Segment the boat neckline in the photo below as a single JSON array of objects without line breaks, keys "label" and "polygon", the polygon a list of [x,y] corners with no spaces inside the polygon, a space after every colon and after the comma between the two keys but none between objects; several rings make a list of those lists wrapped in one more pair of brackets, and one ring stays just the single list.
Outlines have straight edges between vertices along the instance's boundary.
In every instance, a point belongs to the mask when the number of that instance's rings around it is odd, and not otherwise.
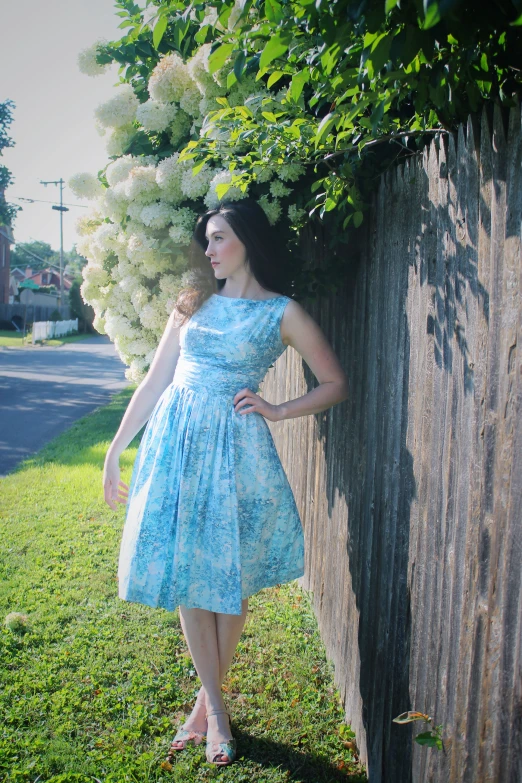
[{"label": "boat neckline", "polygon": [[250,302],[265,302],[274,301],[281,298],[287,298],[283,295],[277,296],[278,297],[273,297],[266,299],[250,299],[239,297],[230,297],[215,293],[211,296],[213,296],[227,300],[231,301]]}]

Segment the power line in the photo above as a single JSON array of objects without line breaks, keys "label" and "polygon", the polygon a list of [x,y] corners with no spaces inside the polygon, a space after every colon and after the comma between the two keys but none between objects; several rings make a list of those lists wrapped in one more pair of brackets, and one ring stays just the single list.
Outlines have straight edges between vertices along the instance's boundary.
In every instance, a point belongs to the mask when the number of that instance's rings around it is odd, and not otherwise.
[{"label": "power line", "polygon": [[[36,199],[20,197],[12,196],[11,198],[18,200],[25,201],[30,203],[37,202],[43,203],[58,204],[58,202],[51,201],[47,200]],[[69,206],[81,208],[88,208],[88,205],[70,204],[64,204],[64,206]]]}]

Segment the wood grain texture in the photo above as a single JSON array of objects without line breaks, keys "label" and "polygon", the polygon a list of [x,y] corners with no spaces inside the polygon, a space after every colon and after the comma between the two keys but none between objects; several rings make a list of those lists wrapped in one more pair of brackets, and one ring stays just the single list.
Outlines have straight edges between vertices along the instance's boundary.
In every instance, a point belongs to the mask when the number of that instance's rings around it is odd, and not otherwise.
[{"label": "wood grain texture", "polygon": [[[364,224],[351,234],[347,256],[348,282],[336,295],[303,305],[322,326],[350,378],[350,399],[323,413],[270,425],[304,522],[307,549],[303,587],[313,591],[314,608],[350,724],[355,729],[362,758],[368,764],[371,783],[518,783],[522,778],[521,567],[522,557],[522,364],[519,346],[522,332],[522,144],[520,106],[507,112],[496,107],[472,118],[453,135],[434,139],[423,152],[383,175]],[[277,403],[304,394],[318,384],[298,354],[290,347],[266,377],[262,394]],[[444,728],[445,752],[420,747],[412,738],[424,726],[399,727],[391,719],[409,708],[429,713]],[[306,229],[301,240],[311,262],[322,265],[326,246],[321,230]]]}]

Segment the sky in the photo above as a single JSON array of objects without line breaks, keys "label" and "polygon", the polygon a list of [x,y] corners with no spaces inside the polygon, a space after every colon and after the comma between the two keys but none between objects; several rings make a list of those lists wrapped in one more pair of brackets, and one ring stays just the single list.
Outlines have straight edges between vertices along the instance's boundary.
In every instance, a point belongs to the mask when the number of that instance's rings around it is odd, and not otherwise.
[{"label": "sky", "polygon": [[[110,97],[119,78],[117,65],[113,65],[105,74],[95,77],[86,76],[79,71],[76,58],[81,50],[90,47],[97,39],[118,40],[125,32],[117,28],[122,19],[116,16],[113,0],[6,0],[1,9],[2,43],[0,47],[0,102],[10,98],[17,104],[12,111],[14,120],[7,129],[16,146],[4,149],[0,160],[12,173],[15,182],[6,189],[6,201],[24,207],[14,220],[13,231],[15,242],[44,241],[58,251],[60,246],[60,213],[52,209],[52,203],[59,203],[59,185],[40,185],[40,180],[67,180],[74,174],[86,171],[95,174],[108,162],[104,138],[97,133],[94,117],[94,109]],[[74,226],[76,218],[85,212],[90,202],[78,200],[65,185],[63,193],[64,205],[74,205],[64,215],[64,250],[69,251],[78,240]],[[18,201],[16,197],[39,199],[50,203],[30,203]]]}]

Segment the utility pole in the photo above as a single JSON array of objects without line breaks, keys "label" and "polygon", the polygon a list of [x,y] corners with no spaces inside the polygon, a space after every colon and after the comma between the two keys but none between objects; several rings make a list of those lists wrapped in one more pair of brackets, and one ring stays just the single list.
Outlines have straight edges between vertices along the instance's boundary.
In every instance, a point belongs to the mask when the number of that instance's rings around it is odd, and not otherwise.
[{"label": "utility pole", "polygon": [[52,209],[60,212],[60,307],[62,307],[64,302],[63,289],[63,217],[63,213],[70,210],[67,207],[63,206],[63,189],[64,181],[61,177],[59,181],[39,181],[46,186],[49,184],[58,185],[60,186],[60,205],[58,206],[53,205]]}]

